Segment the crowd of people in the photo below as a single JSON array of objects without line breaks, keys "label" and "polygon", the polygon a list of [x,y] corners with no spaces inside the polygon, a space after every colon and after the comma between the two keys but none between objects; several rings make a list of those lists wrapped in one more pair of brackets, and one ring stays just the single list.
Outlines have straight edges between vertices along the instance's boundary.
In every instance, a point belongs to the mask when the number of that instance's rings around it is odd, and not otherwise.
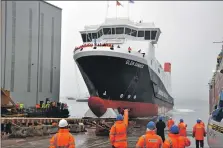
[{"label": "crowd of people", "polygon": [[[165,131],[166,125],[161,116],[159,119],[156,123],[152,121],[149,122],[146,127],[146,131],[145,135],[140,136],[136,144],[135,148],[183,148],[191,146],[191,142],[187,135],[187,125],[182,118],[177,126],[172,118],[170,118],[167,123],[168,132],[168,136],[166,139],[164,129]],[[112,148],[128,148],[127,137],[128,119],[126,123],[126,117],[128,114],[123,117],[120,113],[116,118],[116,120],[114,124],[110,130],[109,138]],[[50,140],[50,148],[54,148],[66,146],[68,148],[75,148],[75,139],[69,132],[68,128],[68,124],[66,120],[62,119],[59,123],[59,129],[58,133],[53,136]],[[206,135],[205,124],[200,120],[202,119],[197,119],[197,123],[193,127],[193,134],[192,136],[195,140],[196,148],[204,148],[204,138]]]},{"label": "crowd of people", "polygon": [[46,101],[40,101],[40,103],[36,104],[34,108],[33,107],[25,108],[23,103],[19,103],[19,102],[16,103],[16,107],[17,113],[23,114],[27,114],[28,117],[48,117],[61,118],[65,118],[69,117],[68,105],[65,103],[58,102],[54,101],[50,101],[49,99],[46,99]]},{"label": "crowd of people", "polygon": [[[162,117],[160,117],[158,122],[156,123],[152,121],[150,121],[147,125],[146,134],[141,136],[138,140],[136,144],[136,148],[151,148],[149,147],[156,148],[183,148],[188,147],[192,144],[190,140],[187,136],[187,124],[185,124],[183,119],[179,119],[181,120],[177,126],[172,118],[170,118],[167,123],[168,132],[168,136],[169,137],[165,138],[165,131],[166,125]],[[123,121],[123,119],[122,115],[118,115],[116,120],[117,120],[113,126],[114,126],[115,126],[115,130],[112,130],[112,126],[110,133],[110,138],[111,144],[113,148],[127,148],[127,127]],[[203,148],[204,146],[204,138],[206,135],[205,126],[201,119],[197,119],[197,123],[194,125],[193,129],[193,133],[192,137],[195,138],[196,148]]]}]

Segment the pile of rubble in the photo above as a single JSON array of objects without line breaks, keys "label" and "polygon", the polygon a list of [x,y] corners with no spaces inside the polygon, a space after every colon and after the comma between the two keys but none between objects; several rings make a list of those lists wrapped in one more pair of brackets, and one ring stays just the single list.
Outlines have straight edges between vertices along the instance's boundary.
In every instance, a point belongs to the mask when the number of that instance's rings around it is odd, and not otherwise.
[{"label": "pile of rubble", "polygon": [[[12,133],[9,136],[9,138],[22,138],[38,136],[44,136],[57,133],[58,129],[58,127],[57,126],[47,125],[38,125],[36,126],[23,127],[17,126],[12,126],[11,131],[12,129]],[[78,123],[80,124],[71,124],[70,127],[70,132],[73,133],[86,132],[84,124]]]}]

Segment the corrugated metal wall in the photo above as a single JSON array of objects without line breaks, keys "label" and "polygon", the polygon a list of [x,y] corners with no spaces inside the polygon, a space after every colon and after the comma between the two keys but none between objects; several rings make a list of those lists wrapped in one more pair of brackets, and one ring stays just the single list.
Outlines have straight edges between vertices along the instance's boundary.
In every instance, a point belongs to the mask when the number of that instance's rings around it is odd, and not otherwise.
[{"label": "corrugated metal wall", "polygon": [[59,100],[60,74],[61,33],[61,9],[44,2],[34,1],[2,1],[2,38],[1,74],[2,86],[4,88],[11,91],[11,95],[13,100],[21,102],[29,106],[47,98],[51,98],[55,100]]}]

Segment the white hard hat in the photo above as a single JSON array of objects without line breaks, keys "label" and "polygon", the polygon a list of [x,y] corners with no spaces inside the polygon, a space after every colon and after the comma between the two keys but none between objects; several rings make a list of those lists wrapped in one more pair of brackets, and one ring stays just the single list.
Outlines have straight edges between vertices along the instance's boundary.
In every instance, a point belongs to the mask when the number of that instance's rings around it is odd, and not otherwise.
[{"label": "white hard hat", "polygon": [[201,120],[201,118],[198,118],[198,120]]},{"label": "white hard hat", "polygon": [[65,119],[61,119],[59,122],[59,127],[64,127],[68,126],[68,124],[66,120]]}]

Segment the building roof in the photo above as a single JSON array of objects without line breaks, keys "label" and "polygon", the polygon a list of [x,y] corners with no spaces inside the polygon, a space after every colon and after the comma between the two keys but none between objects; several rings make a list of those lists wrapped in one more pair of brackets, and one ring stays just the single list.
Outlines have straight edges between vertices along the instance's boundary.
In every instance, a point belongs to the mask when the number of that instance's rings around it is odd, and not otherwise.
[{"label": "building roof", "polygon": [[63,9],[50,3],[44,0],[39,0],[41,1],[56,8],[61,10]]}]

